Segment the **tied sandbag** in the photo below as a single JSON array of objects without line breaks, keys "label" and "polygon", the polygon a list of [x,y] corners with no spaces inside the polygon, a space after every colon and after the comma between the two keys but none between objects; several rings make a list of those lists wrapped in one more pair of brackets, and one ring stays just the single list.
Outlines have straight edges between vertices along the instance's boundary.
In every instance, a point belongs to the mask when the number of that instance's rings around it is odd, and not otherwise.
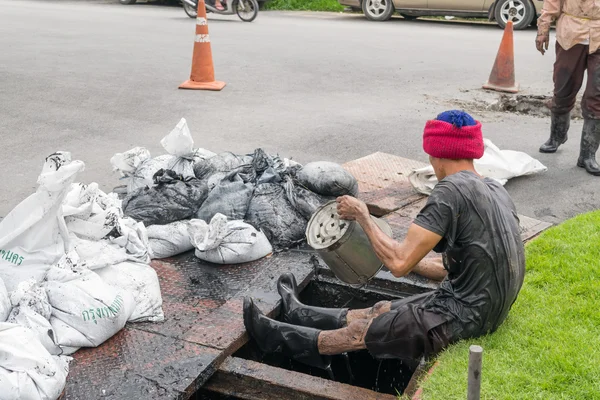
[{"label": "tied sandbag", "polygon": [[[110,160],[114,172],[118,171],[120,175],[120,180],[122,180],[127,187],[128,190],[132,190],[137,187],[133,182],[132,184],[133,176],[142,164],[151,159],[151,154],[146,148],[140,147],[135,147],[123,153],[116,153]],[[153,174],[149,176],[151,178]]]},{"label": "tied sandbag", "polygon": [[[500,150],[490,139],[484,139],[484,155],[479,159],[474,160],[475,170],[484,177],[494,179],[502,185],[505,185],[508,180],[512,178],[545,172],[547,169],[542,163],[525,153],[511,150]],[[426,195],[430,195],[438,181],[432,166],[430,165],[422,168],[413,170],[408,177],[411,184],[418,192]]]},{"label": "tied sandbag", "polygon": [[293,180],[288,176],[284,184],[285,192],[288,200],[292,206],[297,211],[307,220],[309,220],[317,209],[322,205],[331,200],[312,192],[309,190],[299,185],[294,184]]},{"label": "tied sandbag", "polygon": [[250,200],[254,191],[254,186],[250,183],[244,183],[243,179],[237,173],[233,172],[224,178],[210,193],[198,211],[197,218],[201,219],[208,222],[218,213],[222,214],[231,220],[242,220],[247,212]]},{"label": "tied sandbag", "polygon": [[217,155],[198,162],[194,166],[194,173],[197,178],[203,180],[208,178],[217,173],[229,173],[233,171],[241,172],[248,171],[248,169],[252,168],[252,156],[245,155],[243,156],[238,156],[230,152],[224,152]]},{"label": "tied sandbag", "polygon": [[199,259],[217,264],[236,264],[254,261],[264,257],[272,252],[272,247],[265,235],[250,225],[241,221],[228,221],[224,215],[220,214],[216,214],[209,224],[201,220],[197,220],[190,224],[190,234],[193,243],[196,250],[195,255]]},{"label": "tied sandbag", "polygon": [[189,225],[195,220],[187,220],[174,222],[166,225],[153,225],[147,228],[149,247],[152,259],[158,259],[170,257],[194,249],[189,232]]},{"label": "tied sandbag", "polygon": [[160,322],[164,320],[164,314],[162,308],[162,299],[158,277],[155,270],[151,267],[147,265],[138,263],[126,262],[95,270],[105,283],[122,289],[131,293],[135,301],[135,308],[132,314],[129,318],[128,322]]},{"label": "tied sandbag", "polygon": [[69,368],[70,357],[60,356],[53,356],[41,345],[34,332],[27,328],[16,324],[8,323],[0,323],[0,399],[5,400],[56,400],[61,394],[65,386]]},{"label": "tied sandbag", "polygon": [[2,279],[0,277],[0,322],[5,322],[9,315],[11,311],[12,306],[8,292],[6,288]]},{"label": "tied sandbag", "polygon": [[304,240],[307,221],[299,212],[295,210],[287,199],[284,188],[280,184],[264,183],[257,186],[249,206],[245,220],[256,228],[262,230],[276,250],[286,249]]},{"label": "tied sandbag", "polygon": [[140,188],[127,196],[123,202],[123,210],[124,214],[148,226],[157,224],[162,225],[181,220],[188,219],[195,215],[208,196],[208,187],[205,183],[195,178],[184,178],[168,170],[160,170],[154,177],[157,186]]},{"label": "tied sandbag", "polygon": [[121,202],[114,193],[108,195],[99,189],[97,183],[92,183],[88,185],[80,183],[73,183],[64,200],[62,206],[62,210],[69,233],[74,234],[81,238],[91,240],[99,240],[105,237],[117,229],[119,221],[122,216]]},{"label": "tied sandbag", "polygon": [[7,322],[21,325],[32,330],[37,336],[40,342],[50,354],[57,355],[63,354],[61,348],[58,346],[54,331],[49,321],[51,316],[51,307],[45,290],[34,279],[21,282],[11,294],[11,301],[14,306],[7,320]]},{"label": "tied sandbag", "polygon": [[52,311],[50,322],[56,335],[59,345],[73,348],[98,346],[122,329],[132,314],[136,305],[132,294],[125,290],[107,284],[94,272],[78,264],[78,257],[76,253],[71,252],[48,271],[44,285]]},{"label": "tied sandbag", "polygon": [[97,241],[91,241],[79,238],[75,235],[71,235],[71,249],[75,251],[79,257],[79,264],[93,270],[115,264],[127,261],[138,262],[146,264],[150,262],[150,254],[149,243],[146,229],[143,223],[139,223],[130,218],[124,218],[119,220],[113,236]]},{"label": "tied sandbag", "polygon": [[204,159],[212,157],[216,154],[203,149],[193,149],[194,142],[185,119],[183,117],[173,130],[161,140],[161,144],[168,154],[163,155],[150,159],[150,153],[144,148],[137,147],[124,153],[118,153],[110,159],[115,171],[120,171],[123,179],[127,179],[127,192],[130,193],[140,188],[153,185],[153,176],[161,169],[172,170],[185,178],[194,176],[194,164]]},{"label": "tied sandbag", "polygon": [[58,152],[46,158],[42,171],[38,179],[38,187],[37,191],[19,204],[0,222],[0,276],[3,280],[9,293],[15,289],[19,282],[32,278],[40,281],[48,269],[64,255],[68,247],[68,237],[67,228],[62,213],[62,202],[68,192],[78,173],[84,169],[84,163],[80,161],[71,161],[71,155],[67,152]]},{"label": "tied sandbag", "polygon": [[346,195],[356,196],[358,193],[358,184],[356,179],[351,174],[338,164],[330,162],[321,161],[307,164],[298,171],[296,175],[297,181],[303,186],[314,192],[323,196],[334,196],[336,197]]}]

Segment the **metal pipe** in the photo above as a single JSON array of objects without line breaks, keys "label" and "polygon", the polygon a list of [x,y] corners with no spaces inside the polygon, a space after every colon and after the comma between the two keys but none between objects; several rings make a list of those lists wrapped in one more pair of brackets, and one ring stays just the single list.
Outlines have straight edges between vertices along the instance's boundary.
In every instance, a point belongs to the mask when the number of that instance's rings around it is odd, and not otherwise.
[{"label": "metal pipe", "polygon": [[482,359],[483,347],[476,345],[472,345],[469,349],[468,379],[467,400],[480,400],[481,382],[482,363]]}]

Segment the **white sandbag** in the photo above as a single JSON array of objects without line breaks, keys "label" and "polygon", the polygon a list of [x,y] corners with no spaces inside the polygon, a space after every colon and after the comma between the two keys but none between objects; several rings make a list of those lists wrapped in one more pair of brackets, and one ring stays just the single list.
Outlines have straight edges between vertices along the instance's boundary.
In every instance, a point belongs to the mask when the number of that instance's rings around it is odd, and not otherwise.
[{"label": "white sandbag", "polygon": [[179,157],[185,157],[190,155],[193,151],[194,142],[185,118],[181,118],[181,119],[172,131],[166,136],[160,142],[164,149],[170,154]]},{"label": "white sandbag", "polygon": [[234,264],[254,261],[272,253],[272,246],[264,234],[245,222],[237,220],[229,221],[223,214],[216,214],[208,224],[201,220],[195,220],[190,225],[190,235],[196,251],[195,256],[202,260],[218,264]]},{"label": "white sandbag", "polygon": [[128,321],[131,322],[141,322],[146,321],[159,322],[164,320],[164,314],[162,308],[162,299],[159,281],[155,270],[148,265],[137,263],[126,262],[99,269],[95,271],[103,280],[107,284],[123,289],[129,292],[133,295],[136,305],[134,310]]},{"label": "white sandbag", "polygon": [[129,218],[124,218],[119,220],[117,231],[121,236],[95,241],[81,239],[73,235],[71,238],[71,250],[75,251],[79,257],[79,264],[89,269],[93,270],[127,261],[138,262],[148,264],[150,261],[148,238],[144,225]]},{"label": "white sandbag", "polygon": [[51,307],[45,289],[38,284],[35,280],[31,279],[20,283],[17,287],[11,294],[10,298],[13,306],[12,310],[7,320],[7,322],[21,325],[32,330],[37,336],[40,342],[50,354],[57,355],[63,354],[58,344],[53,329],[49,321],[51,314]]},{"label": "white sandbag", "polygon": [[152,225],[147,228],[148,239],[150,254],[153,259],[167,258],[194,249],[189,232],[190,220],[174,222],[166,225]]},{"label": "white sandbag", "polygon": [[0,322],[5,322],[9,315],[11,311],[12,306],[8,292],[1,277],[0,277]]},{"label": "white sandbag", "polygon": [[149,263],[150,259],[148,247],[148,237],[146,229],[143,223],[137,222],[130,218],[124,218],[119,220],[119,223],[117,229],[119,236],[109,238],[110,243],[118,246],[126,251],[131,260],[143,263]]},{"label": "white sandbag", "polygon": [[[484,139],[485,148],[483,158],[474,161],[474,165],[477,172],[483,176],[496,180],[504,186],[508,180],[516,177],[530,175],[546,171],[548,169],[542,163],[525,153],[511,150],[501,150],[488,139]],[[427,166],[413,171],[409,176],[409,180],[413,187],[419,192],[428,195],[431,193],[438,181],[436,177],[432,166]]]},{"label": "white sandbag", "polygon": [[117,153],[111,158],[110,162],[113,167],[113,171],[120,171],[122,179],[129,179],[131,175],[135,172],[142,163],[151,158],[151,154],[146,148],[140,147],[136,147],[123,153]]},{"label": "white sandbag", "polygon": [[112,193],[108,195],[99,189],[97,183],[92,183],[88,185],[80,183],[71,184],[71,189],[64,199],[62,207],[63,213],[70,234],[74,234],[83,239],[96,240],[100,240],[116,229],[120,218],[124,217],[121,207],[121,203],[116,194]]},{"label": "white sandbag", "polygon": [[68,374],[70,357],[59,356],[53,356],[45,349],[31,330],[20,325],[8,323],[0,323],[0,400],[54,400],[58,398],[65,387],[66,379]]},{"label": "white sandbag", "polygon": [[71,161],[71,155],[67,152],[58,152],[46,158],[41,174],[38,179],[38,187],[37,191],[19,204],[0,222],[0,276],[3,280],[9,292],[13,290],[19,282],[32,278],[40,281],[50,266],[55,263],[63,256],[68,245],[68,233],[62,213],[61,204],[77,174],[84,169],[84,163],[80,161]]},{"label": "white sandbag", "polygon": [[[150,154],[139,150],[143,148],[135,148],[123,154],[117,153],[111,160],[115,169],[120,171],[122,175],[128,178],[127,185],[127,191],[130,193],[140,188],[154,185],[153,176],[161,169],[168,170],[172,170],[185,178],[191,177],[195,177],[193,168],[195,163],[214,156],[214,153],[204,149],[193,149],[194,142],[189,130],[186,120],[182,118],[173,130],[161,140],[161,144],[168,154],[162,155],[154,158],[150,158]],[[123,162],[126,158],[129,162]],[[136,160],[132,163],[131,159]]]},{"label": "white sandbag", "polygon": [[48,271],[44,285],[52,310],[52,317],[50,321],[58,340],[59,345],[73,347],[95,347],[101,344],[123,328],[133,312],[135,304],[132,294],[125,290],[107,284],[94,272],[78,264],[78,255],[72,251]]}]

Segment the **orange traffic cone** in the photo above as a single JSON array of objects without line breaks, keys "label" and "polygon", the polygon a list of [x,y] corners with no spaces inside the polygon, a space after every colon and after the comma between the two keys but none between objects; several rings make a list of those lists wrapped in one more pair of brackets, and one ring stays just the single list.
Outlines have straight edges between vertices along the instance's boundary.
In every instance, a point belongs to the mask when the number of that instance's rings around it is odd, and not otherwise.
[{"label": "orange traffic cone", "polygon": [[508,20],[494,65],[487,83],[483,85],[483,89],[488,89],[505,92],[516,93],[519,91],[519,84],[515,82],[514,59],[513,26],[513,22]]},{"label": "orange traffic cone", "polygon": [[214,68],[210,43],[210,38],[208,32],[208,27],[204,0],[199,0],[196,22],[196,31],[192,63],[192,67],[190,79],[181,84],[178,88],[183,89],[210,90],[219,91],[227,84],[225,82],[215,81],[214,72]]}]

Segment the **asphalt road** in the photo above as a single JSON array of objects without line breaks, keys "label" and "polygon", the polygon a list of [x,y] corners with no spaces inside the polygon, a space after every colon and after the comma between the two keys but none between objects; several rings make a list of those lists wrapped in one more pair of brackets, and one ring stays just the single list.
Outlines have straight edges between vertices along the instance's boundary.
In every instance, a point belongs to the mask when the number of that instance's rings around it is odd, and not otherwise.
[{"label": "asphalt road", "polygon": [[[145,5],[125,6],[105,1],[0,1],[0,132],[3,150],[0,165],[5,177],[0,195],[0,217],[33,192],[45,156],[57,150],[67,150],[87,164],[80,181],[97,181],[106,191],[119,184],[108,161],[112,155],[138,145],[147,147],[155,156],[162,153],[159,141],[183,117],[187,118],[197,145],[215,151],[251,152],[256,146],[304,162],[312,160],[347,161],[378,151],[426,161],[420,145],[424,121],[455,105],[454,97],[468,98],[480,95],[479,88],[488,76],[503,32],[496,27],[454,23],[394,20],[387,23],[368,22],[358,15],[261,12],[255,22],[247,24],[234,17],[212,16],[209,24],[217,78],[229,84],[219,93],[176,90],[178,85],[189,77],[195,22],[187,17],[181,8]],[[572,123],[571,139],[556,155],[543,155],[536,152],[549,130],[549,119],[485,112],[474,112],[484,125],[484,134],[502,148],[524,151],[540,159],[550,170],[545,174],[513,180],[507,186],[521,213],[554,223],[600,206],[600,178],[593,178],[575,166],[582,122]],[[517,78],[527,94],[550,94],[553,53],[542,57],[534,51],[535,31],[515,32]]]}]

